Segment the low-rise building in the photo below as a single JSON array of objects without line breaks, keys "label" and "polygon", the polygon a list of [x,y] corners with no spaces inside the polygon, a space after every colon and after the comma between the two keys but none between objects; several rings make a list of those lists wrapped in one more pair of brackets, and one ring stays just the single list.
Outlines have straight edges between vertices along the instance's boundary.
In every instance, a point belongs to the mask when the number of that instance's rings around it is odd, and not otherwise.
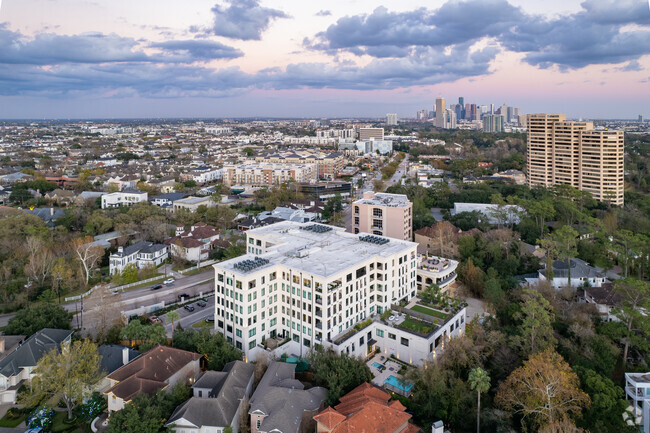
[{"label": "low-rise building", "polygon": [[173,211],[175,212],[179,210],[184,209],[191,212],[196,212],[199,206],[214,207],[217,205],[214,200],[210,197],[200,197],[191,196],[176,200],[173,203]]},{"label": "low-rise building", "polygon": [[633,410],[630,421],[642,427],[642,433],[650,433],[650,372],[646,373],[625,373],[626,382],[625,387],[626,400],[631,403]]},{"label": "low-rise building", "polygon": [[180,258],[184,260],[195,262],[203,261],[208,259],[209,253],[220,240],[220,235],[218,230],[214,227],[201,222],[192,225],[188,231],[181,227],[177,228],[176,236],[166,240],[165,244],[170,246],[172,256]]},{"label": "low-rise building", "polygon": [[137,203],[143,202],[147,202],[149,193],[133,189],[127,189],[122,191],[113,193],[105,194],[101,197],[101,209],[115,208],[123,206],[131,206]]},{"label": "low-rise building", "polygon": [[192,432],[199,433],[210,433],[223,432],[227,426],[231,427],[233,433],[239,433],[240,418],[245,410],[245,401],[251,394],[253,385],[255,365],[239,361],[232,361],[224,366],[223,372],[209,371],[203,372],[192,386],[192,397],[176,408],[166,423],[167,427],[178,433]]},{"label": "low-rise building", "polygon": [[167,193],[155,196],[150,199],[152,204],[165,208],[173,207],[173,204],[177,201],[185,198],[188,194],[175,192],[176,193]]},{"label": "low-rise building", "polygon": [[296,365],[282,362],[271,362],[251,398],[249,413],[250,417],[251,433],[299,433],[305,431],[314,431],[312,418],[322,407],[328,391],[321,387],[315,387],[305,390],[303,384],[294,378]]},{"label": "low-rise building", "polygon": [[9,353],[0,360],[0,402],[3,403],[15,404],[18,390],[23,384],[27,385],[33,379],[35,375],[33,371],[40,359],[48,352],[53,349],[70,343],[73,331],[56,329],[44,328],[28,338],[20,345],[13,352]]},{"label": "low-rise building", "polygon": [[110,380],[110,388],[103,393],[107,395],[109,412],[120,410],[137,395],[142,393],[152,395],[161,390],[168,390],[177,384],[188,384],[194,382],[200,371],[200,362],[201,355],[194,353],[166,346],[158,345],[131,362],[121,367],[106,377]]},{"label": "low-rise building", "polygon": [[606,322],[611,321],[619,321],[613,311],[616,308],[620,308],[622,299],[621,294],[614,289],[614,284],[610,282],[606,282],[598,287],[594,287],[590,286],[583,289],[583,293],[582,300],[587,303],[595,305],[596,308],[601,319]]},{"label": "low-rise building", "polygon": [[292,181],[299,183],[307,183],[316,182],[318,172],[318,168],[316,164],[278,164],[256,163],[247,163],[239,165],[228,165],[224,166],[224,183],[226,186],[239,185],[264,186],[275,186]]},{"label": "low-rise building", "polygon": [[[569,270],[569,261],[565,260],[557,260],[553,262],[553,276],[550,281],[553,286],[557,289],[568,286],[579,288],[587,286],[600,287],[606,280],[605,276],[595,268],[591,266],[586,262],[580,259],[572,258],[570,261],[570,273]],[[547,269],[540,269],[538,272],[538,278],[542,281],[549,281]],[[570,274],[570,282],[569,279],[569,272]]]},{"label": "low-rise building", "polygon": [[110,255],[109,260],[109,271],[111,275],[122,271],[127,265],[132,264],[136,266],[136,268],[141,269],[148,267],[156,267],[162,264],[168,258],[169,250],[167,245],[159,244],[155,244],[151,242],[141,241],[133,244],[125,248],[123,246],[118,247],[118,251]]}]

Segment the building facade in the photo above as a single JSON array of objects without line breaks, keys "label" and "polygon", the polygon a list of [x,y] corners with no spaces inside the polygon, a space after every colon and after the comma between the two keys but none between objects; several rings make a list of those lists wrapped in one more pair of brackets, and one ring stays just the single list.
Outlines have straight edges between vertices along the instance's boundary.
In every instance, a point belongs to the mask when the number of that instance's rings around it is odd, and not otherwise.
[{"label": "building facade", "polygon": [[401,300],[408,300],[416,295],[417,244],[403,240],[347,233],[340,228],[311,223],[280,222],[269,226],[248,230],[246,234],[247,255],[215,264],[215,327],[251,360],[255,358],[255,350],[262,340],[277,337],[289,339],[297,345],[295,351],[306,352],[317,344],[331,347],[340,352],[345,351],[355,356],[365,356],[368,352],[368,346],[343,339],[348,344],[339,344],[341,339],[349,334],[356,324],[386,311]]},{"label": "building facade", "polygon": [[141,241],[125,248],[120,246],[117,251],[109,256],[109,270],[111,275],[122,271],[127,265],[131,264],[135,265],[139,270],[149,266],[156,267],[162,264],[169,257],[169,250],[167,245],[159,244],[155,244],[151,242]]},{"label": "building facade", "polygon": [[367,141],[371,139],[378,140],[384,140],[384,128],[375,128],[363,127],[359,129],[359,141]]},{"label": "building facade", "polygon": [[407,195],[383,193],[375,193],[371,191],[365,192],[363,198],[353,203],[352,227],[353,233],[371,233],[377,235],[411,241],[412,239],[412,203],[408,200]]},{"label": "building facade", "polygon": [[528,174],[528,185],[532,187],[538,185],[549,187],[561,184],[566,184],[590,193],[598,200],[620,205],[624,204],[624,132],[604,129],[595,129],[592,122],[582,122],[566,121],[566,116],[559,114],[532,114],[527,116],[528,140],[527,166]]},{"label": "building facade", "polygon": [[101,209],[114,208],[124,206],[131,206],[140,202],[147,202],[148,198],[148,193],[136,190],[124,190],[124,191],[101,195]]},{"label": "building facade", "polygon": [[270,187],[283,184],[290,181],[311,183],[317,181],[318,168],[316,164],[277,164],[250,163],[246,164],[224,166],[224,184],[228,186],[237,185],[266,186]]}]

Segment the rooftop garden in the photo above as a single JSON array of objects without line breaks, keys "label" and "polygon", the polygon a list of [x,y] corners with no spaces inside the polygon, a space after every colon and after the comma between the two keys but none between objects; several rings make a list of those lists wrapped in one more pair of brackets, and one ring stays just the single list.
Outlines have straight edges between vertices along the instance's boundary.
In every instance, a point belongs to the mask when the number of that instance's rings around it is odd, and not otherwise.
[{"label": "rooftop garden", "polygon": [[408,316],[407,315],[406,319],[396,326],[405,330],[414,332],[420,334],[427,335],[431,333],[436,327],[434,324],[430,323]]}]

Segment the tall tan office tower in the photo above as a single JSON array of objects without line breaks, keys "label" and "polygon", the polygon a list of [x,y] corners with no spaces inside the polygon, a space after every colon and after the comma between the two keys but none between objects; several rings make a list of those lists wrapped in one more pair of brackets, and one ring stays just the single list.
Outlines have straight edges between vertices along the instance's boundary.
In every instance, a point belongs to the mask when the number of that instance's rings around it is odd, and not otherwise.
[{"label": "tall tan office tower", "polygon": [[445,127],[445,98],[436,98],[435,103],[435,126],[441,128]]},{"label": "tall tan office tower", "polygon": [[548,187],[559,184],[567,184],[581,190],[589,192],[598,200],[610,202],[617,205],[624,205],[624,132],[604,129],[594,129],[593,122],[584,122],[566,121],[566,116],[559,114],[532,114],[527,117],[528,138],[527,173],[529,186],[542,185]]}]

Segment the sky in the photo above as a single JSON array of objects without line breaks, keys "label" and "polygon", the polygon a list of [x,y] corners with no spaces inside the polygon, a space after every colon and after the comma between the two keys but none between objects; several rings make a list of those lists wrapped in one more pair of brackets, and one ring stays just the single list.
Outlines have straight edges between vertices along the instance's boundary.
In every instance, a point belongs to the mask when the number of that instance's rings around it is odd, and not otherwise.
[{"label": "sky", "polygon": [[564,113],[573,118],[650,118],[650,0],[327,0],[0,0],[0,119],[36,118],[269,117],[382,117],[387,113],[397,113],[400,118],[414,118],[417,110],[433,108],[435,97],[444,97],[449,105],[462,96],[467,103],[520,106],[522,113]]}]

